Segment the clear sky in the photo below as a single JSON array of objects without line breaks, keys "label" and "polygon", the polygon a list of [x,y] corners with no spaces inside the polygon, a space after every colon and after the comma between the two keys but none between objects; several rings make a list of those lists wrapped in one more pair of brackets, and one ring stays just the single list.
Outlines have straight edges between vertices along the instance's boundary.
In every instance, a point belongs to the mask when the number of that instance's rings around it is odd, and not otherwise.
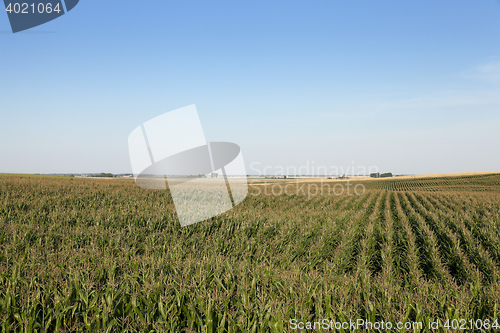
[{"label": "clear sky", "polygon": [[241,146],[249,174],[254,174],[270,165],[273,169],[313,165],[339,169],[376,167],[382,172],[413,174],[500,170],[500,0],[392,1],[277,1],[82,1],[71,12],[53,21],[25,32],[11,34],[6,12],[0,16],[0,172],[40,173],[131,172],[127,143],[128,134],[140,124],[165,112],[196,103],[207,141],[233,141]]}]

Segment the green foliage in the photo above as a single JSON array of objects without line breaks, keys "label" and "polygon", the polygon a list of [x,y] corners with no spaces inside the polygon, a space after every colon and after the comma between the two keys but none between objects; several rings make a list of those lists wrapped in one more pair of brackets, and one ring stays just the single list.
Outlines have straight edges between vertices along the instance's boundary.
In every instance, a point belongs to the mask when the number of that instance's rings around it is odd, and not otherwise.
[{"label": "green foliage", "polygon": [[113,177],[113,174],[111,173],[101,173],[99,174],[95,174],[90,177]]},{"label": "green foliage", "polygon": [[498,318],[500,306],[500,190],[500,177],[496,175],[435,179],[366,181],[367,194],[337,196],[331,193],[313,196],[307,194],[271,196],[253,193],[233,210],[204,222],[181,229],[176,217],[172,199],[168,191],[140,189],[131,181],[58,177],[28,177],[1,175],[0,180],[0,323],[2,332],[280,332],[290,331],[289,320],[313,321],[323,319],[341,320],[363,318],[396,322],[409,320],[425,322],[458,318],[476,319]]}]

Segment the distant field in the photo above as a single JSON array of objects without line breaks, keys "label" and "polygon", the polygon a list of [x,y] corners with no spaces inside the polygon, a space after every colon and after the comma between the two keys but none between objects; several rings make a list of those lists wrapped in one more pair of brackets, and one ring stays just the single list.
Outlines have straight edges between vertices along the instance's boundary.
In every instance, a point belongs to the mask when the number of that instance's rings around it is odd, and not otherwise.
[{"label": "distant field", "polygon": [[[498,192],[500,189],[500,173],[481,173],[477,174],[446,175],[432,175],[428,177],[416,176],[409,176],[373,179],[362,179],[352,178],[348,180],[353,187],[357,184],[363,184],[366,189],[373,189],[395,191],[477,191]],[[347,180],[318,180],[312,179],[302,179],[297,183],[308,183],[333,187],[334,183],[345,183]],[[296,181],[293,179],[289,180],[278,180],[284,183],[288,183],[292,184]],[[273,184],[273,182],[268,182],[268,184]]]},{"label": "distant field", "polygon": [[443,176],[435,175],[434,177],[424,178],[417,177],[413,178],[406,177],[403,179],[396,178],[384,180],[383,182],[366,182],[367,188],[371,188],[395,191],[483,191],[490,192],[488,191],[498,192],[500,189],[500,174],[497,173],[493,174],[486,174],[451,176]]},{"label": "distant field", "polygon": [[326,319],[341,321],[361,318],[373,321],[418,321],[426,328],[429,321],[453,319],[489,319],[493,324],[500,314],[500,173],[456,176],[352,181],[353,185],[362,184],[366,189],[363,195],[337,195],[328,187],[312,195],[301,191],[299,186],[322,185],[317,182],[290,184],[289,194],[265,195],[261,188],[251,188],[249,197],[233,210],[204,222],[184,228],[179,227],[171,197],[167,191],[141,189],[128,179],[105,179],[0,175],[0,320],[2,332],[71,332],[75,331],[140,332],[282,332],[291,330],[290,318],[305,322]]}]

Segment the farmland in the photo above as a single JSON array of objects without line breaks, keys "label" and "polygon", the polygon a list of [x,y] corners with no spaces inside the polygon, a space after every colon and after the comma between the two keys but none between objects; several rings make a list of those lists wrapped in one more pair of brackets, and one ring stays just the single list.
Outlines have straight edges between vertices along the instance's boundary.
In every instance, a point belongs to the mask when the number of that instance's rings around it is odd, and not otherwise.
[{"label": "farmland", "polygon": [[500,312],[500,173],[473,176],[375,180],[360,181],[367,188],[363,195],[336,195],[328,191],[312,196],[299,194],[265,195],[252,189],[247,199],[233,210],[204,222],[181,229],[168,191],[140,189],[133,181],[12,175],[0,175],[0,324],[3,332],[62,331],[147,332],[151,331],[192,332],[290,332],[290,318],[305,322],[325,319],[340,321],[361,318],[373,321],[419,321],[427,327],[428,321],[454,319],[497,319]]}]

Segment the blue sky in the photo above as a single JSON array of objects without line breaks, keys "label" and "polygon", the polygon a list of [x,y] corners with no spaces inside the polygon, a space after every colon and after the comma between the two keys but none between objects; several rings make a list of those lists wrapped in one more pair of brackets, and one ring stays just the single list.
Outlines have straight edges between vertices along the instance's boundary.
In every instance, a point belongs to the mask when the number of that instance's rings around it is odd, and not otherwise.
[{"label": "blue sky", "polygon": [[150,1],[144,4],[130,1],[82,1],[74,10],[58,19],[25,32],[11,34],[6,12],[0,15],[0,172],[44,173],[75,172],[131,172],[126,138],[136,126],[162,113],[195,103],[208,141],[233,141],[241,146],[248,172],[254,174],[266,166],[279,167],[312,165],[341,168],[377,167],[381,171],[410,174],[500,170],[500,2],[492,0],[478,1],[204,1]]}]

